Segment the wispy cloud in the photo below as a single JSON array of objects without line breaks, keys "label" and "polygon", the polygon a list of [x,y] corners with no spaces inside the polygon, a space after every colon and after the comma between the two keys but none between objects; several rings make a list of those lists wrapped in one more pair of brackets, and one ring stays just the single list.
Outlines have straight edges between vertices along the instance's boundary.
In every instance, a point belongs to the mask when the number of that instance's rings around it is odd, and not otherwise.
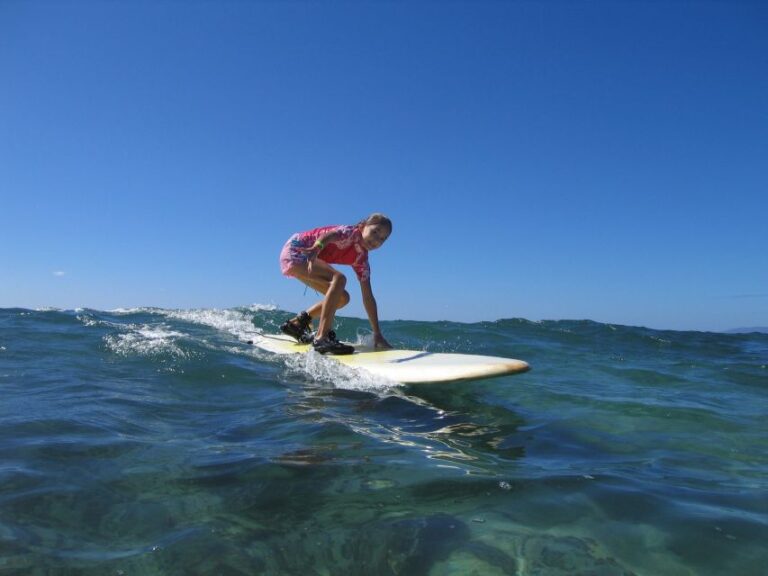
[{"label": "wispy cloud", "polygon": [[65,276],[66,272],[61,270],[57,270],[52,272],[52,275],[56,277],[61,277]]}]

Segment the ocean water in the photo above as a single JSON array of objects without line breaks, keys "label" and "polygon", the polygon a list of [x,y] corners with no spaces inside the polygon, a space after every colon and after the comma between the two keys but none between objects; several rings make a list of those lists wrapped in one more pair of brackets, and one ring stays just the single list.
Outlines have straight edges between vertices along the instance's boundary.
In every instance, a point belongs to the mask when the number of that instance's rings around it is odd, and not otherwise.
[{"label": "ocean water", "polygon": [[[533,370],[523,375],[445,385],[401,386],[356,373],[316,354],[278,358],[246,344],[261,331],[272,332],[290,314],[263,306],[223,310],[0,310],[0,574],[47,575],[562,575],[768,575],[768,335],[658,331],[590,322],[505,320],[474,324],[396,321],[383,323],[388,340],[399,347],[507,356],[528,360]],[[356,342],[369,338],[364,320],[341,318],[339,336]]]}]

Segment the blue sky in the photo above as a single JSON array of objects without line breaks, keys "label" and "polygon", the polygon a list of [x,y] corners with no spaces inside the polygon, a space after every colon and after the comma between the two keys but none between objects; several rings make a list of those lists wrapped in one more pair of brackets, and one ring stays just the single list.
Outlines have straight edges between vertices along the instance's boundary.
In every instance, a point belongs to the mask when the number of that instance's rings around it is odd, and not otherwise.
[{"label": "blue sky", "polygon": [[[322,225],[355,222],[374,210],[388,213],[395,223],[392,238],[371,256],[372,281],[382,318],[473,321],[503,318],[580,319],[663,328],[713,330],[768,324],[768,4],[761,2],[330,2],[34,1],[4,0],[0,12],[0,307],[226,307],[265,302],[293,311],[311,304],[315,295],[279,274],[277,255],[290,233]],[[355,281],[347,314],[365,317]]]}]

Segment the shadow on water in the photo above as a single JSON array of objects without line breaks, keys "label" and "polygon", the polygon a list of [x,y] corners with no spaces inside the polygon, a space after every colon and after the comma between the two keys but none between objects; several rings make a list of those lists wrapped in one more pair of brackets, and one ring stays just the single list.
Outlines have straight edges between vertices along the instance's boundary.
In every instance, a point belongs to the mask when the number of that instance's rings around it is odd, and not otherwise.
[{"label": "shadow on water", "polygon": [[[210,520],[212,539],[202,539],[202,534],[189,534],[183,559],[179,554],[180,544],[158,552],[158,566],[195,565],[201,573],[246,574],[310,574],[424,575],[461,553],[470,565],[493,566],[499,574],[516,574],[516,560],[500,548],[472,538],[472,531],[465,519],[443,512],[445,494],[442,485],[423,484],[423,470],[409,478],[406,461],[402,478],[392,478],[383,459],[407,460],[414,453],[458,463],[471,462],[474,475],[492,437],[505,427],[472,423],[465,413],[444,411],[416,397],[394,395],[382,397],[358,391],[307,388],[297,392],[292,405],[299,417],[303,411],[335,420],[318,425],[313,442],[275,455],[257,464],[206,467],[177,484],[184,492],[211,491],[224,498],[226,511],[215,514]],[[465,499],[479,490],[476,481],[449,483],[454,498]],[[512,432],[518,419],[506,413],[506,432]],[[483,479],[482,490],[492,490],[497,481]],[[383,436],[390,447],[382,452],[379,443]],[[438,496],[437,501],[425,496],[424,489]]]},{"label": "shadow on water", "polygon": [[524,419],[505,407],[490,405],[477,400],[472,393],[447,393],[434,397],[434,402],[419,390],[395,391],[383,396],[365,392],[340,389],[309,389],[303,391],[305,398],[299,403],[313,411],[333,416],[339,422],[349,426],[358,434],[399,447],[410,453],[418,452],[431,458],[464,468],[466,473],[494,476],[499,473],[499,460],[512,461],[525,455],[524,441],[519,429],[525,425]]}]

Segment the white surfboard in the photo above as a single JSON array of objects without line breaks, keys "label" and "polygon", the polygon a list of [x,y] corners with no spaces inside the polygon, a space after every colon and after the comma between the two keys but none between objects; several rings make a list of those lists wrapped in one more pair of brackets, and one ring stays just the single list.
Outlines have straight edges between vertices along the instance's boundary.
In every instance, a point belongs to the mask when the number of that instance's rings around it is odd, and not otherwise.
[{"label": "white surfboard", "polygon": [[[442,383],[493,377],[519,373],[529,370],[529,365],[524,361],[500,357],[452,353],[438,353],[410,350],[376,350],[370,347],[356,346],[354,354],[341,356],[329,355],[325,356],[352,368],[361,369],[378,376],[400,383]],[[252,343],[259,348],[277,354],[295,354],[308,352],[312,346],[305,344],[299,344],[286,335],[261,335]]]}]

